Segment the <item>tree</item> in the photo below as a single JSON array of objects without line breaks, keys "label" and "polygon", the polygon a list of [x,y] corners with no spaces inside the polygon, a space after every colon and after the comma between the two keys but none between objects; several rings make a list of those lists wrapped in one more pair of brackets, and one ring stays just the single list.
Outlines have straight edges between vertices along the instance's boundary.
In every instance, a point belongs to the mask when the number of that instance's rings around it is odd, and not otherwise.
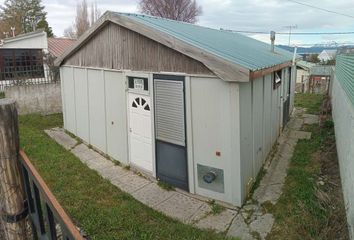
[{"label": "tree", "polygon": [[90,22],[90,26],[92,26],[99,18],[101,14],[101,12],[98,8],[97,6],[97,2],[96,1],[91,3],[91,9]]},{"label": "tree", "polygon": [[86,0],[82,0],[82,2],[77,4],[76,10],[75,27],[77,37],[80,37],[90,26],[88,11],[88,7],[87,2]]},{"label": "tree", "polygon": [[202,10],[201,6],[198,6],[195,0],[140,0],[139,4],[140,12],[150,15],[166,18],[174,20],[182,21],[190,23],[194,23],[197,21],[197,17],[202,14]]},{"label": "tree", "polygon": [[46,20],[46,14],[47,14],[44,10],[44,5],[43,7],[40,0],[5,0],[4,4],[0,7],[1,11],[0,16],[1,24],[0,28],[1,34],[4,32],[10,32],[11,36],[11,27],[15,27],[15,34],[30,32],[40,27],[44,27],[50,37],[53,34]]},{"label": "tree", "polygon": [[77,37],[73,28],[73,26],[69,26],[69,27],[65,29],[63,34],[65,38],[66,37],[69,38],[76,39]]},{"label": "tree", "polygon": [[320,61],[319,57],[318,59],[318,54],[311,54],[307,57],[307,61],[315,63],[321,62]]},{"label": "tree", "polygon": [[48,37],[53,37],[54,35],[52,31],[52,29],[49,25],[46,19],[46,16],[44,16],[37,24],[37,28],[40,29],[44,29],[47,34]]},{"label": "tree", "polygon": [[88,12],[88,7],[87,2],[86,0],[82,0],[81,2],[77,4],[76,9],[76,15],[74,24],[65,29],[63,33],[65,37],[72,38],[77,38],[81,36],[85,31],[97,21],[101,14],[96,2],[91,3],[91,10],[89,15]]}]

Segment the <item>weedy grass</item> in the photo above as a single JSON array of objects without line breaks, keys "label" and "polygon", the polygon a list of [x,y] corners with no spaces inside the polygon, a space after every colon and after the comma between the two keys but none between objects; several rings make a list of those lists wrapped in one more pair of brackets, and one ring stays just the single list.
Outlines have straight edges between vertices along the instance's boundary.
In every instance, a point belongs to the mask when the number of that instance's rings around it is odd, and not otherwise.
[{"label": "weedy grass", "polygon": [[309,114],[319,114],[320,112],[320,108],[324,98],[324,95],[320,94],[301,93],[297,93],[296,95],[295,93],[295,98],[294,103],[296,107],[300,107],[305,108],[308,110],[306,112]]},{"label": "weedy grass", "polygon": [[[334,134],[333,124],[329,122],[321,129],[318,124],[310,125],[305,125],[303,130],[313,133],[311,139],[305,140],[299,140],[295,148],[293,156],[288,170],[288,174],[283,189],[283,193],[277,203],[273,206],[268,207],[275,217],[275,225],[267,239],[326,239],[326,232],[322,230],[327,224],[329,213],[328,209],[324,208],[317,196],[318,189],[316,184],[317,176],[321,171],[320,152],[327,148],[329,143],[333,144]],[[318,113],[324,96],[320,95],[297,94],[295,100],[296,106],[306,108],[308,113]]]}]

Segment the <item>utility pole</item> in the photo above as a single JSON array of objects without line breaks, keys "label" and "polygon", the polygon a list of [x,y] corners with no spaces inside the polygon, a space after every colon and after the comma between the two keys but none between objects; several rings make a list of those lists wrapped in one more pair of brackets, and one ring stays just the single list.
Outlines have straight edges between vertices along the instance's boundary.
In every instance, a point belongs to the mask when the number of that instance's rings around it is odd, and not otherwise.
[{"label": "utility pole", "polygon": [[0,219],[3,226],[5,237],[6,240],[22,240],[27,239],[26,232],[26,225],[25,218],[27,215],[27,209],[25,206],[25,195],[23,183],[21,175],[18,157],[19,157],[19,142],[18,119],[17,111],[14,100],[6,99],[0,99],[0,178]]},{"label": "utility pole", "polygon": [[271,47],[271,52],[274,52],[275,46],[274,48],[275,42],[276,32],[275,31],[271,31],[270,33]]},{"label": "utility pole", "polygon": [[291,43],[291,39],[292,29],[296,29],[297,27],[297,25],[291,25],[287,26],[284,26],[284,28],[288,28],[289,30],[289,36],[288,45],[289,47]]}]

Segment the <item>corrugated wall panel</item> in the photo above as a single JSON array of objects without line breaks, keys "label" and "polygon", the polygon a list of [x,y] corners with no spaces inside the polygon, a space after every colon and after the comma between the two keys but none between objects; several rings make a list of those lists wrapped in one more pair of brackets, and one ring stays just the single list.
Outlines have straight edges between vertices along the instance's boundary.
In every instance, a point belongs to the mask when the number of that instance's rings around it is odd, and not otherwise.
[{"label": "corrugated wall panel", "polygon": [[338,81],[341,85],[344,91],[348,96],[348,97],[353,105],[354,105],[354,54],[349,54],[351,55],[338,55],[336,59],[336,66],[335,73]]},{"label": "corrugated wall panel", "polygon": [[263,163],[263,100],[264,102],[263,95],[263,77],[253,80],[253,91],[252,95],[253,99],[252,104],[253,118],[252,116],[253,122],[253,158],[254,164],[253,169],[254,167],[253,174],[254,178],[256,177]]},{"label": "corrugated wall panel", "polygon": [[90,129],[90,144],[91,144],[101,150],[101,151],[106,152],[106,132],[105,109],[105,91],[103,75],[103,71],[99,70],[88,69],[88,77],[89,97],[90,101],[89,102],[89,107]]},{"label": "corrugated wall panel", "polygon": [[266,75],[264,81],[264,99],[263,103],[264,111],[263,110],[264,118],[264,148],[264,161],[267,156],[268,155],[266,154],[270,152],[272,146],[271,129],[272,122],[271,121],[272,116],[271,115],[271,100],[272,82],[271,75]]},{"label": "corrugated wall panel", "polygon": [[185,130],[184,107],[183,81],[162,80],[156,79],[154,81],[155,110],[155,112],[156,139],[183,146],[185,146]]},{"label": "corrugated wall panel", "polygon": [[335,125],[336,142],[339,162],[343,192],[347,213],[347,217],[350,235],[351,235],[351,239],[354,239],[354,146],[354,88],[354,55],[338,55],[336,63],[335,76],[332,82],[332,105],[333,109],[332,114]]},{"label": "corrugated wall panel", "polygon": [[86,71],[87,70],[83,69],[74,68],[75,95],[76,122],[76,129],[77,127],[76,135],[85,141],[88,142],[90,141],[89,136],[89,125],[88,104],[89,100],[88,97],[88,93],[87,78]]},{"label": "corrugated wall panel", "polygon": [[240,89],[240,134],[240,153],[241,171],[242,177],[241,175],[242,183],[241,182],[243,197],[247,196],[247,185],[250,179],[253,178],[253,141],[252,118],[252,82],[246,83],[239,83]]}]

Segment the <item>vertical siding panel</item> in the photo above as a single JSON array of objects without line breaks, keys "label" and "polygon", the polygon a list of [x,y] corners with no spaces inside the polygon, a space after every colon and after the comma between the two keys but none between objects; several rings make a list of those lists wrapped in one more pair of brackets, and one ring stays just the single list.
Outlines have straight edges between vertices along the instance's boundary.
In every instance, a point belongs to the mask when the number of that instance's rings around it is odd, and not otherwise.
[{"label": "vertical siding panel", "polygon": [[96,70],[88,69],[88,75],[89,97],[92,100],[89,102],[90,124],[90,143],[94,146],[103,151],[105,151],[106,146],[105,115],[105,108],[104,101],[105,103],[104,89],[104,85],[102,77],[102,73],[100,70]]},{"label": "vertical siding panel", "polygon": [[75,88],[75,97],[76,119],[76,135],[82,139],[86,142],[89,142],[89,133],[88,112],[88,102],[87,87],[86,74],[86,70],[81,68],[74,68],[74,76],[75,82],[74,80]]}]

